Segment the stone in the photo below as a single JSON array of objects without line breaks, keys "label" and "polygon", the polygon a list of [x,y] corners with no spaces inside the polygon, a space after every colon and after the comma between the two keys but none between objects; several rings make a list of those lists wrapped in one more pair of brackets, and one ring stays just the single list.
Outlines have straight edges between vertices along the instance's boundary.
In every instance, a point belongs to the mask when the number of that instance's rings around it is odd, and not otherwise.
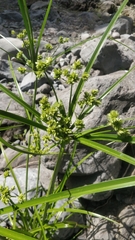
[{"label": "stone", "polygon": [[116,12],[117,10],[117,6],[111,1],[103,1],[101,5],[100,6],[100,11],[103,13],[108,12],[106,13],[112,14]]},{"label": "stone", "polygon": [[22,20],[22,16],[19,12],[7,10],[4,11],[4,12],[0,14],[0,17],[4,20],[11,22],[21,22]]},{"label": "stone", "polygon": [[116,39],[120,38],[120,36],[119,32],[115,31],[113,31],[111,35],[112,38]]},{"label": "stone", "polygon": [[37,93],[49,94],[51,90],[51,88],[49,84],[43,83],[45,84],[43,84],[38,88],[37,89]]},{"label": "stone", "polygon": [[91,35],[95,36],[99,36],[103,34],[106,30],[108,25],[108,23],[104,23],[106,24],[100,24],[96,25],[93,31],[93,34]]},{"label": "stone", "polygon": [[[0,163],[1,161],[0,170],[1,174],[4,170],[5,169],[9,169],[9,163],[12,167],[13,168],[17,168],[26,167],[27,161],[27,154],[20,153],[20,154],[16,151],[10,148],[7,148],[4,150],[4,154],[1,154],[0,157]],[[31,168],[39,166],[38,165],[38,156],[33,156],[29,157],[29,164],[28,164]]]},{"label": "stone", "polygon": [[[122,38],[118,43],[114,41],[108,40],[106,42],[102,48],[93,66],[93,67],[96,71],[97,69],[101,71],[105,74],[107,74],[123,69],[128,70],[130,67],[135,58],[135,52],[131,50],[135,48],[135,42],[131,40]],[[83,45],[80,54],[81,58],[84,63],[87,64],[90,59],[91,58],[94,51],[99,42],[100,38],[96,38],[96,39],[89,41]],[[125,44],[124,45],[120,44],[121,43]],[[127,48],[126,46],[127,44]]]},{"label": "stone", "polygon": [[100,40],[100,38],[96,38],[92,40],[87,42],[84,44],[83,45],[80,52],[80,56],[82,60],[82,63],[83,61],[86,65],[87,64],[91,57],[98,44]]},{"label": "stone", "polygon": [[121,227],[119,229],[119,234],[117,234],[116,238],[121,240],[128,239],[134,239],[135,237],[134,233],[135,223],[134,219],[135,209],[134,205],[129,205],[125,207],[119,214],[119,216],[118,216],[121,221]]},{"label": "stone", "polygon": [[50,184],[53,174],[54,171],[47,168],[45,166],[43,162],[44,161],[41,161],[40,170],[40,177],[39,175],[40,182],[46,192],[49,188]]},{"label": "stone", "polygon": [[[63,228],[56,230],[52,237],[52,240],[65,240],[69,239],[75,235],[80,229],[77,225],[78,224],[85,224],[85,221],[83,215],[78,213],[74,213],[70,214],[70,212],[66,212],[66,208],[72,208],[73,205],[75,209],[76,208],[82,208],[81,204],[76,200],[74,202],[70,203],[67,201],[70,199],[65,199],[57,201],[54,208],[59,209],[60,207],[60,212],[56,213],[57,214],[50,219],[50,223],[53,223],[57,219],[58,222],[63,222],[67,220],[68,221],[74,222],[78,223],[76,225],[76,227],[70,228]],[[61,212],[62,206],[64,208]]]},{"label": "stone", "polygon": [[36,96],[36,100],[35,100],[38,105],[40,101],[45,95],[46,94],[41,93],[37,93]]},{"label": "stone", "polygon": [[[28,173],[28,182],[27,186],[28,186],[27,190],[28,190],[27,194],[27,198],[28,200],[33,199],[36,193],[37,181],[38,173],[38,169],[36,168],[29,168]],[[26,175],[26,168],[15,168],[14,171],[14,173],[16,177],[20,187],[22,193],[25,193]],[[18,202],[18,198],[19,190],[18,190],[15,182],[13,177],[11,176],[10,176],[6,178],[6,186],[8,186],[10,188],[14,186],[15,186],[15,188],[12,193],[12,198],[11,198],[14,203],[16,203]],[[3,183],[5,179],[3,175],[1,175],[0,178],[0,185],[3,185]],[[0,220],[2,220],[6,218],[4,217],[8,218],[8,215],[0,215]],[[0,202],[0,209],[4,207],[5,207],[5,205],[1,200]],[[40,183],[39,186],[40,188]]]},{"label": "stone", "polygon": [[[34,72],[31,72],[26,75],[25,76],[22,81],[21,84],[21,90],[23,91],[27,91],[31,89],[34,89],[36,78],[36,76]],[[37,87],[39,87],[46,83],[49,83],[50,85],[54,82],[53,81],[52,77],[48,74],[46,74],[48,75],[41,78],[37,81]]]},{"label": "stone", "polygon": [[17,52],[18,52],[17,47],[20,50],[24,51],[24,54],[27,54],[27,51],[23,49],[22,44],[23,46],[23,42],[20,39],[8,37],[6,39],[2,38],[1,40],[0,38],[0,53],[1,59],[8,59],[8,55],[9,55],[11,59],[12,57],[16,56]]},{"label": "stone", "polygon": [[82,41],[87,39],[90,38],[90,34],[86,32],[85,32],[81,34],[81,39]]},{"label": "stone", "polygon": [[[89,234],[88,235],[87,240],[91,240],[100,239],[107,240],[120,239],[122,238],[116,238],[116,233],[118,232],[118,228],[116,228],[116,225],[110,222],[103,219],[100,219],[100,217],[98,222],[98,220],[92,221],[92,226]],[[119,235],[118,235],[119,237],[121,236]]]},{"label": "stone", "polygon": [[[17,115],[18,116],[26,117],[26,112],[24,108],[18,103],[14,100],[11,99],[8,95],[3,92],[1,92],[0,95],[0,110],[4,110],[12,113]],[[16,124],[16,121],[14,120],[10,120],[5,118],[5,119],[2,120],[2,125],[7,125]],[[28,96],[29,95],[24,93],[23,96],[24,99],[26,103],[30,105],[32,104],[32,99]],[[15,92],[16,95],[19,95],[17,94],[19,93]]]},{"label": "stone", "polygon": [[119,18],[112,29],[112,31],[115,30],[118,32],[120,33],[118,34],[131,34],[133,30],[133,22],[132,18],[125,16],[123,16]]},{"label": "stone", "polygon": [[48,6],[48,2],[41,1],[37,1],[35,2],[31,5],[30,10],[35,10],[43,8],[46,8]]},{"label": "stone", "polygon": [[58,30],[57,35],[58,37],[62,37],[61,36],[65,38],[69,38],[70,37],[68,32],[67,32],[63,30],[59,31]]},{"label": "stone", "polygon": [[[4,59],[1,59],[0,62],[0,79],[6,78],[7,82],[9,82],[13,81],[13,76],[12,78],[11,70],[9,65],[9,61]],[[19,82],[22,80],[23,76],[23,74],[20,74],[18,70],[17,70],[19,66],[20,68],[20,64],[16,62],[11,62],[12,66],[14,70],[14,75],[15,73],[16,78],[18,81]]]},{"label": "stone", "polygon": [[27,6],[30,6],[39,0],[26,0]]}]

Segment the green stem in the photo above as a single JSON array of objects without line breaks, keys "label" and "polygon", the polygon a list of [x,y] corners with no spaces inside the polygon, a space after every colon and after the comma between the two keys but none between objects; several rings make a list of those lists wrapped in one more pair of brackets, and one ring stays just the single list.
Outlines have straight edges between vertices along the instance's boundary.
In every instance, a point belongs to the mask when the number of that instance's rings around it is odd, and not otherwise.
[{"label": "green stem", "polygon": [[[48,196],[54,192],[54,188],[56,181],[56,177],[57,179],[58,172],[60,168],[61,163],[65,149],[65,142],[62,142],[61,145],[58,157],[55,168],[53,174],[52,178],[51,179],[50,185],[48,190],[46,196]],[[43,219],[43,224],[45,220],[46,219],[47,211],[47,210],[49,206],[48,202],[45,206],[44,214]]]}]

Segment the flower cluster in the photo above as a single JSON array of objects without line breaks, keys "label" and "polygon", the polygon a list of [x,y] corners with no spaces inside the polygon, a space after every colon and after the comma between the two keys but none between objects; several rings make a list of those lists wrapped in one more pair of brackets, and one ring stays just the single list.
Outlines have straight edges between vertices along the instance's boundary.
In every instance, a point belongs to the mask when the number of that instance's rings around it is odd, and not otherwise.
[{"label": "flower cluster", "polygon": [[83,98],[79,101],[78,102],[78,103],[80,107],[80,108],[84,108],[86,106],[94,106],[92,105],[100,106],[98,105],[102,102],[100,100],[96,98],[97,94],[98,94],[98,90],[94,89],[96,90],[92,90],[89,94],[89,92],[84,92],[84,94]]},{"label": "flower cluster", "polygon": [[82,64],[80,60],[78,60],[74,62],[72,66],[72,67],[74,70],[79,69],[83,68],[82,67]]},{"label": "flower cluster", "polygon": [[53,72],[54,78],[54,79],[58,79],[59,80],[62,76],[67,78],[66,79],[67,84],[73,85],[75,83],[80,81],[78,80],[86,81],[88,79],[89,75],[88,73],[84,72],[82,75],[76,72],[76,70],[81,69],[82,67],[81,61],[79,60],[78,60],[74,62],[72,66],[72,70],[67,69],[63,69],[63,70],[59,68],[54,68]]},{"label": "flower cluster", "polygon": [[63,44],[64,43],[68,42],[69,40],[69,38],[65,38],[61,36],[59,38],[59,43]]},{"label": "flower cluster", "polygon": [[49,51],[53,49],[53,48],[52,44],[48,43],[45,45],[46,50]]},{"label": "flower cluster", "polygon": [[108,120],[109,126],[110,124],[115,131],[116,131],[119,136],[124,137],[129,136],[130,134],[128,130],[124,128],[123,127],[123,120],[119,117],[119,113],[117,111],[113,110],[108,114]]},{"label": "flower cluster", "polygon": [[25,195],[22,193],[21,192],[18,196],[18,203],[23,203],[25,200]]},{"label": "flower cluster", "polygon": [[16,188],[14,186],[10,188],[8,186],[4,186],[0,185],[0,199],[4,204],[8,204],[10,202],[11,194],[11,192]]},{"label": "flower cluster", "polygon": [[36,153],[36,152],[40,153],[40,137],[39,132],[34,129],[31,134],[32,138],[32,146],[31,144],[30,149],[31,151]]},{"label": "flower cluster", "polygon": [[[35,73],[38,79],[44,76],[46,71],[48,68],[52,63],[53,58],[48,56],[44,58],[43,57],[43,56],[39,54],[38,55],[36,61],[34,63],[30,60],[25,57],[22,51],[19,51],[16,56],[16,60],[24,65],[26,65],[18,68],[18,71],[22,74],[26,73],[28,70],[28,68],[32,69]],[[12,32],[11,30],[11,34],[15,36],[23,41],[23,47],[29,51],[30,47],[30,42],[27,36],[27,32],[24,28],[24,30],[18,34],[13,30]],[[49,43],[45,45],[46,50],[49,51],[53,48],[51,44]],[[33,39],[34,47],[37,42],[36,39]]]},{"label": "flower cluster", "polygon": [[37,77],[38,78],[39,78],[43,77],[45,73],[48,68],[52,63],[53,60],[52,57],[47,57],[44,59],[38,59],[36,63],[36,68],[35,73]]},{"label": "flower cluster", "polygon": [[4,181],[3,185],[4,186],[0,185],[0,199],[4,204],[8,204],[10,202],[11,196],[11,192],[16,188],[14,186],[10,188],[9,187],[5,185],[6,181],[6,178],[10,175],[10,171],[8,170],[6,170],[3,175],[4,175],[5,180]]},{"label": "flower cluster", "polygon": [[37,153],[44,154],[49,152],[52,147],[56,144],[57,144],[58,147],[62,142],[64,138],[65,142],[69,143],[73,137],[73,132],[75,127],[76,131],[81,131],[84,127],[84,125],[83,120],[77,119],[75,121],[73,125],[72,122],[70,118],[66,115],[64,107],[62,101],[55,102],[53,105],[50,104],[47,97],[45,96],[40,100],[41,116],[41,120],[45,123],[46,129],[45,135],[41,138],[44,142],[44,147],[42,150],[40,147],[40,134],[36,131],[34,131],[32,135],[33,139],[32,146],[31,144],[30,150],[35,153]]},{"label": "flower cluster", "polygon": [[72,129],[70,127],[70,118],[64,115],[64,107],[62,102],[60,101],[52,105],[48,102],[48,100],[46,96],[44,96],[40,102],[40,106],[42,111],[41,116],[41,120],[45,122],[47,125],[47,134],[48,135],[44,136],[44,141],[52,140],[58,143],[60,143],[62,139],[64,139],[68,141],[69,137],[72,133]]},{"label": "flower cluster", "polygon": [[[5,179],[4,180],[3,185],[0,185],[0,199],[5,205],[6,203],[6,205],[11,203],[12,205],[12,202],[11,197],[14,197],[10,195],[12,194],[11,193],[14,191],[15,187],[16,186],[12,186],[10,189],[7,185],[6,187],[6,178],[10,176],[10,171],[8,170],[6,170],[3,175]],[[18,202],[21,203],[25,200],[25,197],[23,193],[20,193],[18,196]]]}]

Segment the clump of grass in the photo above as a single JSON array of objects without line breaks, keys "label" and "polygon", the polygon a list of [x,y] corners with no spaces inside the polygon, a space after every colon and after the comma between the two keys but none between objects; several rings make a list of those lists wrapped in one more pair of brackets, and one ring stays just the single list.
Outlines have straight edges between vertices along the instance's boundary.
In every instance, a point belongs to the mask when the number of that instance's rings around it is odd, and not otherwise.
[{"label": "clump of grass", "polygon": [[[23,46],[28,50],[28,56],[25,56],[19,49],[16,58],[21,64],[18,70],[22,73],[33,72],[36,77],[32,108],[25,102],[15,76],[11,61],[9,61],[13,78],[19,93],[19,97],[0,84],[0,89],[21,105],[26,111],[26,118],[4,111],[0,110],[0,115],[1,119],[6,118],[17,122],[29,126],[30,132],[28,147],[15,146],[7,142],[0,137],[2,153],[4,153],[3,144],[21,153],[27,153],[26,180],[26,190],[24,195],[22,193],[11,165],[12,159],[11,162],[7,161],[8,166],[18,188],[19,192],[19,200],[17,204],[13,203],[10,198],[12,189],[8,189],[4,188],[5,183],[0,187],[1,199],[4,203],[10,205],[0,210],[0,214],[14,213],[14,216],[9,218],[12,224],[11,230],[0,227],[0,235],[12,239],[29,239],[27,240],[37,239],[50,240],[56,230],[62,228],[76,228],[76,222],[69,223],[66,218],[60,223],[57,221],[51,223],[51,219],[58,213],[65,211],[72,213],[77,212],[81,214],[90,214],[96,217],[102,217],[98,215],[81,209],[69,208],[68,203],[73,203],[74,200],[86,194],[90,194],[102,192],[110,190],[134,186],[135,177],[134,176],[112,180],[96,184],[81,187],[64,191],[64,186],[68,178],[80,164],[88,158],[92,153],[89,154],[79,161],[75,167],[71,167],[70,163],[75,156],[78,143],[91,147],[96,150],[100,150],[129,163],[135,165],[135,159],[96,141],[103,140],[107,142],[119,142],[126,141],[131,143],[135,143],[135,137],[131,136],[130,132],[123,127],[123,122],[117,111],[111,111],[108,115],[108,122],[105,126],[101,126],[94,129],[85,130],[84,118],[89,115],[94,107],[102,104],[102,99],[114,89],[132,69],[116,82],[99,97],[97,97],[98,89],[94,89],[90,92],[84,92],[84,96],[80,100],[80,96],[85,82],[89,78],[89,73],[100,51],[112,28],[128,1],[124,1],[108,26],[84,71],[80,76],[77,70],[82,68],[82,63],[78,60],[74,62],[71,69],[59,69],[53,67],[53,63],[58,56],[51,55],[52,46],[49,42],[46,46],[47,54],[45,57],[39,54],[39,48],[41,40],[47,20],[52,4],[52,0],[50,0],[48,6],[43,22],[38,39],[35,40],[29,15],[25,0],[18,0],[19,7],[24,21],[25,29],[16,36],[23,40]],[[28,201],[27,199],[28,167],[29,159],[31,155],[39,155],[39,161],[38,170],[40,173],[40,156],[45,154],[57,154],[57,159],[56,164],[50,184],[49,189],[42,198],[38,196],[39,184],[39,174],[37,180],[37,189],[35,189],[35,197]],[[47,71],[52,66],[54,78],[60,79],[63,75],[70,89],[70,93],[68,109],[66,109],[63,103],[58,97],[53,85],[50,83],[56,99],[55,103],[51,105],[46,97],[43,97],[40,103],[41,114],[36,110],[35,101],[37,86],[37,81],[44,75],[48,76]],[[73,147],[68,170],[60,183],[56,187],[56,181],[59,170],[65,151],[66,146],[72,142]],[[55,208],[55,203],[61,199],[67,199],[67,206],[64,205],[59,208]],[[44,130],[44,135],[42,139],[45,147],[41,148],[40,129]],[[74,120],[73,117],[75,110],[79,104],[81,110]],[[68,40],[61,37],[58,42],[62,44]],[[111,131],[107,130],[109,125],[115,130],[112,136]],[[79,225],[79,228],[84,228],[87,226]],[[76,84],[76,89],[73,91],[74,84]],[[59,151],[54,152],[55,146]],[[95,130],[96,130],[96,136],[93,134]]]}]

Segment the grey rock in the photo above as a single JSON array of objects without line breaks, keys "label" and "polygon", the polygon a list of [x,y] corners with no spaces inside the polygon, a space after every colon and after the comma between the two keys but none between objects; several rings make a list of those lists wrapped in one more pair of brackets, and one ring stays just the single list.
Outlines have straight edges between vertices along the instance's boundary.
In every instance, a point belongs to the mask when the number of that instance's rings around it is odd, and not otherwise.
[{"label": "grey rock", "polygon": [[129,34],[131,34],[133,30],[133,22],[132,18],[124,16],[122,17],[120,17],[117,21],[113,28],[112,27],[112,31],[115,30],[121,34],[126,34],[124,33]]},{"label": "grey rock", "polygon": [[38,102],[46,95],[42,93],[38,93],[37,95],[36,93],[36,103],[40,103]]},{"label": "grey rock", "polygon": [[84,26],[85,22],[86,24],[86,21],[89,27],[89,29],[94,29],[95,26],[97,21],[99,20],[98,16],[93,12],[89,12],[83,11],[85,12],[80,13],[78,16],[80,20],[81,24],[81,26]]},{"label": "grey rock", "polygon": [[43,83],[45,84],[41,85],[38,89],[37,87],[37,93],[49,94],[51,90],[51,88],[49,84]]},{"label": "grey rock", "polygon": [[[0,28],[0,34],[4,36],[5,37],[9,37],[9,32],[6,28],[1,25]],[[0,19],[0,25],[1,23],[1,17]]]},{"label": "grey rock", "polygon": [[87,32],[85,32],[81,34],[81,39],[82,41],[87,39],[91,37],[91,35]]},{"label": "grey rock", "polygon": [[47,51],[45,47],[48,42],[43,40],[40,42],[39,51],[39,53],[42,54],[42,53],[46,53],[46,51]]},{"label": "grey rock", "polygon": [[[34,72],[31,72],[26,75],[25,76],[22,81],[21,86],[21,90],[23,91],[27,91],[31,89],[34,89],[36,78],[36,76]],[[53,81],[52,77],[48,74],[46,74],[48,75],[41,78],[37,81],[37,87],[39,87],[46,83],[49,83],[50,85],[54,82]]]},{"label": "grey rock", "polygon": [[[108,40],[103,47],[100,52],[98,56],[96,61],[93,66],[94,69],[98,69],[102,71],[103,71],[104,74],[108,74],[119,70],[124,69],[122,65],[123,62],[122,61],[120,53],[118,49],[118,47],[116,43]],[[130,68],[131,62],[125,67],[127,67],[126,69]]]},{"label": "grey rock", "polygon": [[88,233],[88,235],[87,240],[91,240],[100,239],[106,240],[110,239],[109,240],[119,239],[121,238],[116,238],[116,233],[118,232],[118,228],[114,224],[110,222],[99,218],[100,219],[96,221],[96,219],[93,223],[93,220],[91,225],[92,225],[90,229],[90,233]]},{"label": "grey rock", "polygon": [[58,30],[57,35],[58,37],[62,37],[60,36],[68,38],[69,37],[69,33],[63,30],[59,31]]},{"label": "grey rock", "polygon": [[[87,185],[94,184],[108,180],[107,172],[108,171],[103,170],[99,172],[101,173],[100,174],[96,172],[90,175],[86,174],[85,176],[74,176],[74,174],[69,177],[66,183],[66,187],[69,189],[75,188]],[[108,198],[112,193],[113,192],[110,191],[101,193],[93,194],[88,194],[83,196],[83,199],[87,199],[96,202],[101,201]],[[114,166],[119,169],[119,165],[115,163],[114,162]],[[90,164],[89,166],[91,166]],[[101,160],[102,162],[102,159]],[[112,171],[113,173],[113,170]]]},{"label": "grey rock", "polygon": [[93,36],[99,36],[103,34],[106,30],[108,25],[108,23],[106,24],[107,23],[103,24],[100,24],[99,26],[99,24],[95,26],[93,33]]},{"label": "grey rock", "polygon": [[[0,163],[1,161],[0,168],[0,172],[2,173],[4,169],[9,168],[9,163],[11,167],[12,165],[12,168],[19,168],[26,167],[27,161],[27,154],[20,154],[16,151],[10,148],[6,148],[4,151],[4,154],[1,154],[0,157]],[[33,157],[29,157],[29,161],[28,165],[32,168],[39,166],[38,165],[39,157],[37,156],[31,156]]]},{"label": "grey rock", "polygon": [[103,13],[107,13],[112,14],[116,12],[117,10],[117,6],[111,1],[103,1],[101,5],[100,6],[100,11]]},{"label": "grey rock", "polygon": [[121,58],[123,69],[129,69],[127,68],[132,65],[130,64],[134,61],[135,57],[135,51],[134,53],[135,45],[135,41],[131,40],[133,39],[122,38],[122,39],[118,41],[123,44],[118,44],[118,48],[120,52]]},{"label": "grey rock", "polygon": [[[37,168],[29,168],[28,173],[28,185],[27,183],[28,188],[27,199],[29,200],[31,199],[35,196],[36,192],[37,182],[38,172]],[[22,193],[25,193],[26,175],[26,168],[15,168],[14,171],[14,173],[17,179]],[[17,203],[18,201],[18,197],[19,192],[17,188],[16,184],[13,177],[11,176],[10,176],[6,178],[6,186],[8,186],[10,188],[14,186],[15,186],[15,190],[13,190],[12,194],[12,198],[11,198],[14,203]],[[4,179],[3,175],[1,175],[0,178],[0,185],[3,185]],[[5,214],[0,216],[0,220],[4,220],[2,219],[8,218],[8,215]],[[4,207],[5,207],[5,205],[4,203],[0,201],[0,209]],[[39,186],[40,188],[40,183]]]},{"label": "grey rock", "polygon": [[64,55],[65,51],[65,48],[63,44],[59,46],[54,52],[55,56],[63,53]]},{"label": "grey rock", "polygon": [[113,31],[111,35],[112,38],[116,39],[120,38],[120,36],[119,32],[115,31]]},{"label": "grey rock", "polygon": [[[66,217],[68,222],[69,221],[76,222],[78,224],[85,224],[84,218],[83,215],[82,215],[78,213],[73,213],[70,217],[70,212],[66,212],[66,208],[72,208],[72,204],[73,204],[74,208],[81,208],[81,206],[80,204],[76,199],[73,203],[69,203],[67,198],[56,202],[55,207],[56,208],[62,208],[63,205],[63,211],[60,210],[60,212],[56,213],[57,214],[50,219],[50,223],[56,222],[55,221],[55,219],[60,222],[66,221]],[[56,230],[53,236],[52,237],[53,240],[65,240],[69,239],[74,236],[78,231],[79,233],[80,228],[77,226],[73,228],[65,228]]]},{"label": "grey rock", "polygon": [[48,6],[48,2],[41,1],[37,1],[31,5],[30,10],[35,10],[47,7]]},{"label": "grey rock", "polygon": [[[134,61],[135,55],[134,51],[131,50],[135,48],[135,42],[130,39],[123,39],[123,38],[118,41],[121,43],[117,43],[113,41],[107,40],[106,42],[102,48],[93,66],[94,70],[95,69],[101,70],[104,74],[108,74],[122,69],[128,70],[130,67],[132,62]],[[86,65],[90,59],[91,58],[94,51],[99,42],[99,39],[101,38],[97,38],[84,44],[80,53],[82,60]],[[125,46],[121,45],[124,44],[125,44]]]},{"label": "grey rock", "polygon": [[[6,78],[8,83],[8,81],[13,81],[13,76],[12,78],[11,70],[9,65],[9,61],[4,59],[1,59],[0,62],[0,79]],[[18,69],[17,71],[18,67],[20,67],[20,64],[16,62],[13,62],[11,63],[14,70],[14,75],[15,73],[16,78],[18,81],[19,83],[22,79],[23,75],[19,73]]]},{"label": "grey rock", "polygon": [[[62,54],[60,55],[65,54],[66,51],[72,47],[73,47],[74,43],[69,41],[69,42],[64,43],[59,46],[54,52],[55,55]],[[69,51],[70,53],[70,50]]]},{"label": "grey rock", "polygon": [[67,7],[73,10],[85,11],[89,10],[89,9],[92,5],[92,3],[94,7],[96,3],[95,2],[95,1],[90,2],[92,1],[90,0],[91,1],[87,0],[89,1],[80,0],[76,1],[77,0],[66,0],[66,1],[64,0],[60,0],[60,3],[66,7]]},{"label": "grey rock", "polygon": [[70,52],[71,56],[70,54],[70,60],[69,58],[70,62],[70,66],[71,65],[78,59],[77,56],[76,56],[71,53]]},{"label": "grey rock", "polygon": [[0,166],[0,170],[1,170],[5,169],[9,162],[13,160],[14,158],[14,160],[11,164],[12,167],[16,167],[18,165],[26,162],[27,155],[25,154],[21,154],[23,155],[18,156],[18,152],[15,151],[15,150],[8,148],[6,150],[5,148],[4,154],[1,154],[0,159],[1,164]]},{"label": "grey rock", "polygon": [[43,21],[43,19],[45,12],[43,9],[39,9],[37,10],[32,10],[32,12],[30,14],[31,19],[36,20],[34,19],[38,20],[36,19]]},{"label": "grey rock", "polygon": [[76,56],[78,58],[80,58],[81,47],[78,47],[71,49],[71,51],[75,57]]},{"label": "grey rock", "polygon": [[22,16],[19,12],[7,10],[4,11],[4,12],[0,14],[0,17],[4,20],[6,20],[12,22],[21,22],[22,20]]},{"label": "grey rock", "polygon": [[20,39],[8,37],[5,39],[0,39],[0,53],[1,59],[8,59],[8,56],[13,57],[15,57],[18,51],[15,49],[18,48],[20,50],[24,51],[24,54],[27,54],[27,51],[23,49],[22,45],[23,43]]},{"label": "grey rock", "polygon": [[118,216],[121,221],[121,227],[119,229],[119,233],[116,237],[121,240],[128,239],[134,239],[135,237],[134,233],[135,223],[134,216],[135,212],[135,208],[134,205],[128,205],[130,206],[126,206],[120,213],[119,216]]},{"label": "grey rock", "polygon": [[[23,117],[26,117],[26,112],[24,108],[18,103],[14,100],[13,100],[6,94],[2,92],[0,94],[0,110],[4,110]],[[31,98],[28,96],[29,95],[24,93],[23,95],[25,102],[27,102],[30,106],[32,103],[32,102]],[[2,125],[6,124],[7,125],[12,124],[17,122],[14,120],[9,120],[5,118],[4,120],[3,118]],[[19,93],[15,92],[16,95],[19,95],[17,94]]]},{"label": "grey rock", "polygon": [[59,62],[60,67],[63,67],[68,65],[69,63],[69,59],[67,58],[61,58],[60,57]]},{"label": "grey rock", "polygon": [[62,90],[66,89],[65,88],[63,84],[59,84],[58,89],[62,91]]},{"label": "grey rock", "polygon": [[100,40],[100,38],[96,38],[94,39],[89,41],[84,44],[83,45],[80,52],[80,56],[82,60],[85,64],[87,64],[92,55],[98,44]]},{"label": "grey rock", "polygon": [[53,174],[54,171],[46,168],[43,162],[44,161],[41,161],[40,170],[40,175],[39,179],[40,177],[40,182],[45,190],[48,190],[50,185],[50,184]]}]

